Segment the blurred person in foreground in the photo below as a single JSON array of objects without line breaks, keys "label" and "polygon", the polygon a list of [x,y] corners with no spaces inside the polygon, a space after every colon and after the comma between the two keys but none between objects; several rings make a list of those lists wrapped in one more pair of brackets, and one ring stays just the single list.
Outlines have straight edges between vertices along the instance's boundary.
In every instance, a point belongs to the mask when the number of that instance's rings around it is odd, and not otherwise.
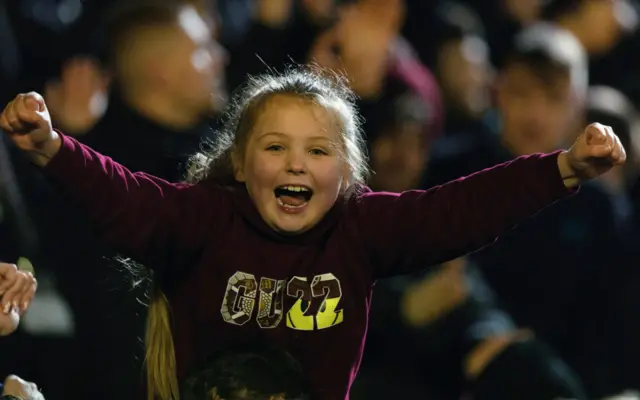
[{"label": "blurred person in foreground", "polygon": [[182,400],[308,400],[308,390],[301,365],[289,354],[272,346],[265,346],[253,344],[234,349],[229,348],[209,356],[205,360],[194,367],[182,386]]},{"label": "blurred person in foreground", "polygon": [[[589,320],[594,318],[590,310],[596,308],[598,300],[590,295],[593,277],[612,270],[608,255],[616,251],[617,222],[611,198],[598,182],[582,186],[581,192],[566,203],[554,205],[503,237],[496,245],[471,255],[471,262],[481,267],[489,285],[495,292],[502,305],[519,326],[532,329],[536,336],[548,344],[575,370],[586,385],[590,396],[600,395],[602,383],[593,377],[596,366],[591,356],[602,343],[585,332]],[[466,171],[479,169],[514,156],[548,151],[559,148],[572,140],[576,129],[584,115],[588,84],[586,53],[578,40],[568,32],[548,24],[538,24],[527,29],[517,36],[503,66],[499,69],[496,94],[499,125],[494,136],[452,153],[445,140],[434,146],[427,186],[432,186],[464,175]],[[589,211],[594,206],[603,212],[595,215]]]}]

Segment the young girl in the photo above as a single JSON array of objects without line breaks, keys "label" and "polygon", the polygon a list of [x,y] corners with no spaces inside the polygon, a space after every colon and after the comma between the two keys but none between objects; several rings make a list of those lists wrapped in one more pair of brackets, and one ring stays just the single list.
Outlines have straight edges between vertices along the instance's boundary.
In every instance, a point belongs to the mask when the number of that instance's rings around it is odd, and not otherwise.
[{"label": "young girl", "polygon": [[[177,375],[181,380],[192,363],[226,345],[264,339],[283,348],[300,361],[311,382],[313,399],[346,399],[359,366],[365,338],[371,290],[376,278],[409,272],[395,266],[434,264],[460,256],[486,245],[516,223],[573,192],[582,180],[593,178],[626,160],[624,150],[610,128],[591,124],[569,151],[521,158],[425,192],[373,193],[362,185],[367,169],[353,98],[344,81],[306,71],[293,71],[282,76],[253,79],[239,96],[224,131],[220,133],[212,153],[199,159],[210,164],[195,171],[193,184],[173,184],[143,173],[134,173],[52,128],[44,100],[36,93],[20,94],[3,110],[0,126],[54,184],[88,213],[100,235],[115,248],[152,269],[162,291],[156,297],[170,304],[170,316],[158,301],[152,305],[147,337],[148,398],[178,398]],[[164,334],[170,326],[172,335]]]}]

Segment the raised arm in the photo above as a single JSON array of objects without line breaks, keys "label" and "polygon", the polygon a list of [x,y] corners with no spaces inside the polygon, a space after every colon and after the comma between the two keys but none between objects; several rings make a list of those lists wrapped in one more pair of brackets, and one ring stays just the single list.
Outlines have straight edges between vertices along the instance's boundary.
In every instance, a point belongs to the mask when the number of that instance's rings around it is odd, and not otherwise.
[{"label": "raised arm", "polygon": [[493,242],[502,233],[556,201],[572,193],[582,180],[593,178],[624,162],[625,153],[617,138],[609,128],[596,124],[588,127],[568,152],[526,156],[425,191],[409,191],[401,194],[383,193],[369,193],[362,195],[357,213],[360,228],[377,264],[379,277],[407,272],[467,254]]},{"label": "raised arm", "polygon": [[214,216],[227,207],[226,197],[221,190],[206,184],[193,185],[169,183],[159,178],[138,172],[134,173],[107,157],[101,155],[67,136],[60,135],[62,142],[60,150],[43,169],[44,176],[87,213],[101,238],[116,249],[133,258],[144,263],[162,264],[175,261],[175,257],[184,258],[200,249],[205,238],[214,226],[211,222]]},{"label": "raised arm", "polygon": [[201,184],[196,185],[172,184],[158,178],[142,173],[133,173],[109,158],[101,155],[71,138],[52,130],[44,103],[37,93],[17,97],[5,110],[0,118],[0,126],[43,172],[49,181],[87,214],[101,238],[117,250],[151,267],[160,268],[167,264],[189,262],[190,257],[198,251],[215,226],[211,224],[213,213],[223,215],[228,203],[224,193],[211,185]]}]

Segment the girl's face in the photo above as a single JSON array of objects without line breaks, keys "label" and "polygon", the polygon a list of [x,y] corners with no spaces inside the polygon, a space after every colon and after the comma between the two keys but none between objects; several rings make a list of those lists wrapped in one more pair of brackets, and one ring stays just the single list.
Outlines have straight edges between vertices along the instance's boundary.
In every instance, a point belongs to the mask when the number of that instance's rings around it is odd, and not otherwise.
[{"label": "girl's face", "polygon": [[325,215],[333,205],[346,184],[348,168],[340,156],[342,143],[338,120],[333,112],[308,100],[290,96],[278,95],[270,99],[265,105],[251,132],[243,157],[234,157],[235,178],[245,184],[251,197],[263,219],[275,230],[290,234],[302,233],[316,225]]}]

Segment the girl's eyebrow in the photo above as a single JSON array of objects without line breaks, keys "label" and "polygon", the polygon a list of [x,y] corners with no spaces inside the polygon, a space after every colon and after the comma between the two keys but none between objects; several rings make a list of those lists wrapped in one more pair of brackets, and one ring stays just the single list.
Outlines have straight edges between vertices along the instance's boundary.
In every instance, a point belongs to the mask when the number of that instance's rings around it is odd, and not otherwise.
[{"label": "girl's eyebrow", "polygon": [[[267,132],[260,135],[260,139],[270,136],[276,136],[284,138],[285,138],[289,135],[279,132]],[[321,135],[317,135],[309,138],[309,140],[322,141],[333,143],[334,141],[329,138],[329,137]]]}]

